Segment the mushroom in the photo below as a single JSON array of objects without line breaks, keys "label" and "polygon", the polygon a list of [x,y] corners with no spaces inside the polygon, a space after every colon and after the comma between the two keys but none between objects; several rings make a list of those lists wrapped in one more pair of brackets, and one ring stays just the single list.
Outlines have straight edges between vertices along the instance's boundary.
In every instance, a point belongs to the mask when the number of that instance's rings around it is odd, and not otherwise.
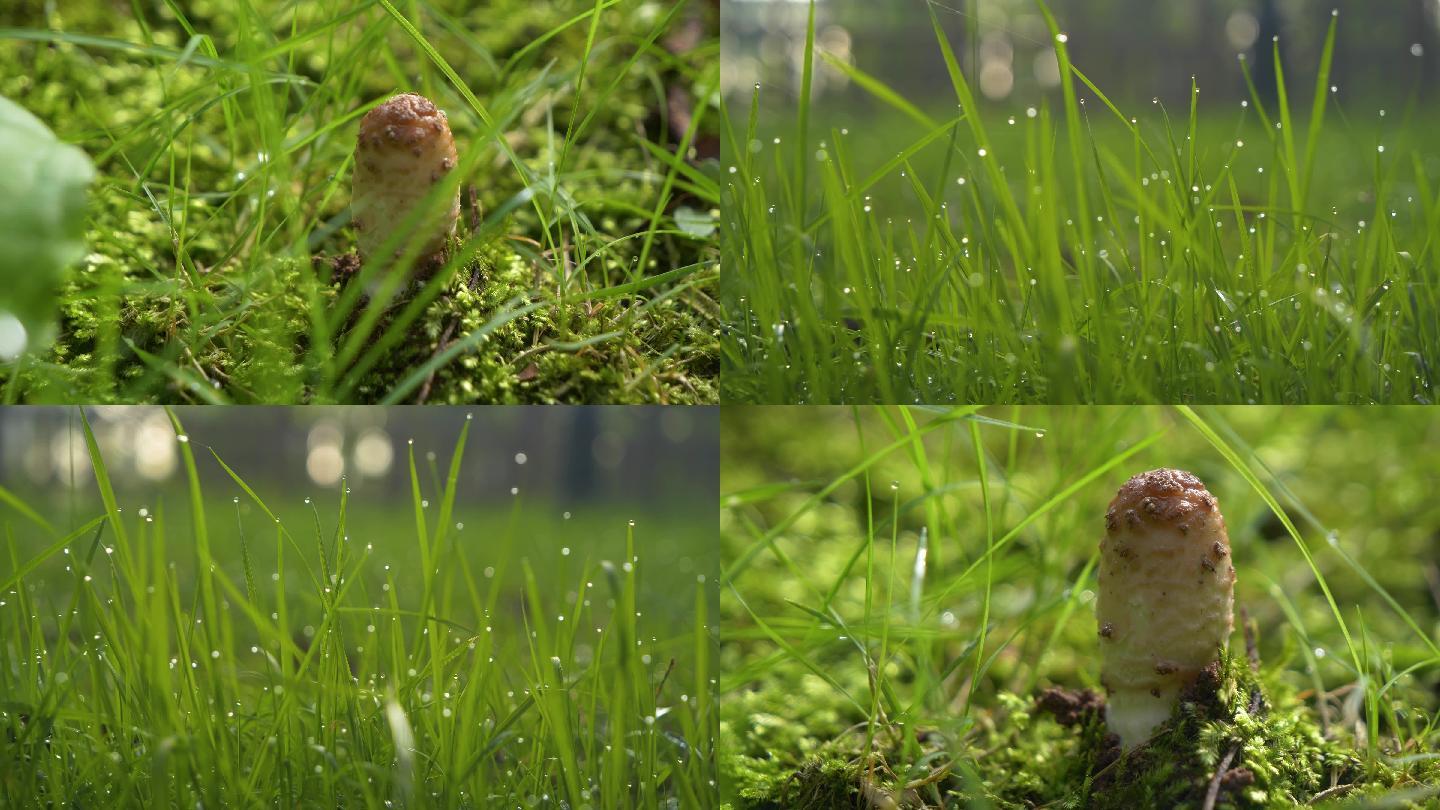
[{"label": "mushroom", "polygon": [[1119,491],[1108,509],[1099,565],[1097,611],[1102,659],[1102,682],[1109,694],[1105,723],[1127,750],[1144,741],[1169,717],[1180,693],[1209,665],[1220,659],[1233,626],[1232,610],[1235,575],[1225,523],[1216,500],[1197,477],[1181,470],[1159,469],[1132,477]]},{"label": "mushroom", "polygon": [[[424,201],[431,189],[457,164],[457,151],[445,114],[423,95],[407,93],[395,96],[366,114],[361,122],[356,150],[352,192],[353,221],[359,233],[359,251],[362,258],[375,257],[390,237]],[[430,264],[443,255],[448,237],[454,232],[459,212],[459,185],[448,208],[427,214],[409,230],[412,238],[425,241],[416,261],[419,266]],[[405,248],[403,240],[396,248],[397,255]]]}]

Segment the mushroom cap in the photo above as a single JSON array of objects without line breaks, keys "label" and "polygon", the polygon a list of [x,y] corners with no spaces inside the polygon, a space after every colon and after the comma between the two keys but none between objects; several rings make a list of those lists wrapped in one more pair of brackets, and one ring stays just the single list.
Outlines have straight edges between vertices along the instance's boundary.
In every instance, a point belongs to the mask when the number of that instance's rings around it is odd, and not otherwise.
[{"label": "mushroom cap", "polygon": [[[395,96],[366,114],[361,121],[355,156],[352,201],[353,218],[360,235],[361,256],[372,256],[429,192],[457,163],[457,152],[445,113],[420,94],[407,93]],[[457,186],[454,201],[419,223],[413,234],[426,240],[421,252],[422,259],[441,251],[459,216],[459,190]]]},{"label": "mushroom cap", "polygon": [[449,134],[448,120],[444,112],[436,107],[428,98],[416,93],[403,93],[395,96],[368,112],[362,119],[360,127],[360,141],[372,147],[405,148],[414,146],[443,133]]},{"label": "mushroom cap", "polygon": [[1150,712],[1164,718],[1180,689],[1193,682],[1206,665],[1219,659],[1233,627],[1233,586],[1235,578],[1225,523],[1215,498],[1198,478],[1187,472],[1164,468],[1137,475],[1120,488],[1107,513],[1098,577],[1097,614],[1103,662],[1102,681],[1112,696],[1165,701]]},{"label": "mushroom cap", "polygon": [[1121,487],[1107,511],[1107,532],[1114,535],[1123,520],[1127,526],[1134,527],[1144,524],[1181,526],[1193,518],[1214,511],[1217,505],[1216,499],[1198,478],[1189,472],[1173,469],[1157,469],[1134,476]]}]

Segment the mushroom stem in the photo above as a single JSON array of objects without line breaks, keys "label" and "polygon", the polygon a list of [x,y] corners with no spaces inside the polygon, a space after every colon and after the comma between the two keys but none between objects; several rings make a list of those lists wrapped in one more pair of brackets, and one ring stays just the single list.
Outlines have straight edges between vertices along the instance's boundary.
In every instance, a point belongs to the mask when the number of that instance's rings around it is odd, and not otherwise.
[{"label": "mushroom stem", "polygon": [[[366,114],[362,119],[355,154],[355,168],[352,183],[352,217],[359,235],[359,251],[363,259],[374,258],[397,230],[408,225],[411,238],[423,241],[416,265],[425,266],[443,255],[448,238],[454,231],[459,211],[459,189],[457,185],[452,203],[442,210],[415,214],[431,191],[457,164],[457,150],[444,112],[422,95],[408,93],[395,96]],[[394,254],[403,253],[405,243],[401,240]]]},{"label": "mushroom stem", "polygon": [[1109,694],[1106,722],[1127,750],[1146,740],[1170,715],[1182,689],[1193,683],[1204,668],[1220,658],[1233,626],[1233,587],[1235,576],[1225,524],[1216,500],[1197,477],[1179,470],[1161,469],[1134,476],[1121,488],[1108,509],[1098,577],[1097,615],[1103,660],[1102,681]]}]

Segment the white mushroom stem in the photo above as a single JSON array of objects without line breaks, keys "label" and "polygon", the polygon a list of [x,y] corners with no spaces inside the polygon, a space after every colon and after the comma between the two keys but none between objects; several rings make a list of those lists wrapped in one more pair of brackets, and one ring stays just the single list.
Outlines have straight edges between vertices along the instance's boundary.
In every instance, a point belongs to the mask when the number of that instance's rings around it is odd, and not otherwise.
[{"label": "white mushroom stem", "polygon": [[1134,476],[1119,491],[1108,510],[1098,576],[1097,614],[1103,663],[1101,680],[1108,692],[1106,723],[1127,750],[1145,741],[1170,715],[1180,694],[1209,665],[1220,659],[1233,626],[1233,587],[1235,576],[1224,519],[1214,498],[1199,479],[1184,471],[1161,469]]},{"label": "white mushroom stem", "polygon": [[407,238],[397,237],[392,243],[395,254],[403,253],[410,239],[423,240],[417,265],[442,254],[448,238],[454,231],[459,211],[459,187],[448,207],[432,204],[433,213],[422,214],[418,223],[411,218],[433,188],[457,163],[456,146],[444,113],[424,96],[409,93],[396,96],[365,115],[359,128],[352,185],[352,216],[359,235],[359,251],[363,259],[376,256],[398,228],[408,225]]}]

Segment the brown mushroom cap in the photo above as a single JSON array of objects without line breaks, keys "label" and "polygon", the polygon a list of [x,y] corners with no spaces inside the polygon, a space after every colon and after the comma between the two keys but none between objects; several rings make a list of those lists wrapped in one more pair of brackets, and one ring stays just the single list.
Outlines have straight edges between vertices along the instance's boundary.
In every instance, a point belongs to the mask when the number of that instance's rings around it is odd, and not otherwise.
[{"label": "brown mushroom cap", "polygon": [[1216,509],[1216,500],[1201,481],[1191,473],[1173,469],[1158,469],[1134,476],[1122,486],[1111,503],[1107,515],[1107,531],[1113,535],[1120,527],[1121,522],[1132,528],[1143,523],[1180,526],[1193,517],[1202,516]]},{"label": "brown mushroom cap", "polygon": [[395,96],[367,113],[362,119],[360,127],[360,139],[364,144],[376,148],[411,148],[449,131],[447,116],[426,97],[412,92]]}]

